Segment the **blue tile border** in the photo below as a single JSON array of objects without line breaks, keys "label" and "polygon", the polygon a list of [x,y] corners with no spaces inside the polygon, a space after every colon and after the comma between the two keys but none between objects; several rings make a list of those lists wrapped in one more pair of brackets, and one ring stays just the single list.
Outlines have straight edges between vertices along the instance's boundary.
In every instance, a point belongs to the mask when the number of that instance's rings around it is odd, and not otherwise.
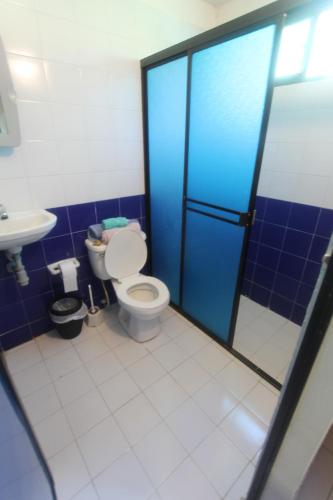
[{"label": "blue tile border", "polygon": [[[63,292],[62,281],[57,277],[52,277],[45,266],[49,263],[75,255],[81,265],[78,271],[79,291],[84,301],[88,302],[88,283],[92,284],[96,304],[101,304],[104,298],[104,294],[100,281],[94,276],[90,267],[86,248],[84,242],[88,225],[99,222],[104,218],[121,215],[139,219],[141,226],[145,229],[145,195],[133,196],[54,208],[48,210],[57,215],[58,219],[56,226],[43,240],[23,248],[23,262],[29,274],[30,282],[27,287],[20,287],[13,276],[6,269],[6,260],[4,252],[0,252],[0,347],[5,350],[21,344],[53,328],[48,315],[48,305],[52,299]],[[111,303],[117,301],[114,292],[110,284],[107,285],[110,296]]]},{"label": "blue tile border", "polygon": [[262,305],[268,307],[294,322],[298,324],[302,323],[320,268],[321,260],[329,242],[329,238],[333,230],[333,210],[264,197],[257,196],[255,206],[257,211],[255,223],[251,230],[242,293]]}]

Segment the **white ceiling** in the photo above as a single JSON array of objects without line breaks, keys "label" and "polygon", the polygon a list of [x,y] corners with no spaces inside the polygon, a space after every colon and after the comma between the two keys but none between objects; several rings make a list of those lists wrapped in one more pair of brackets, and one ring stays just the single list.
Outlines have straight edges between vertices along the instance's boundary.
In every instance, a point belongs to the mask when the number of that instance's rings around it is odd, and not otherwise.
[{"label": "white ceiling", "polygon": [[208,3],[218,7],[219,6],[231,0],[203,0],[206,1]]}]

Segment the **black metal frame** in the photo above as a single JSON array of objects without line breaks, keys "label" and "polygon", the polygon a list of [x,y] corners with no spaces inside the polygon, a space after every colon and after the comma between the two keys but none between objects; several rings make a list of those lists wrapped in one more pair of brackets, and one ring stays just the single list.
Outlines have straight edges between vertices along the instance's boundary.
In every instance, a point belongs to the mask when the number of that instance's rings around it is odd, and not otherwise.
[{"label": "black metal frame", "polygon": [[[280,0],[206,32],[146,58],[141,61],[144,141],[145,176],[147,227],[150,262],[151,267],[153,257],[151,252],[150,195],[149,168],[147,89],[147,70],[173,60],[183,57],[188,55],[186,132],[185,143],[183,201],[182,205],[181,264],[181,273],[179,296],[179,305],[171,304],[175,309],[196,324],[210,336],[230,351],[239,359],[278,389],[281,389],[281,384],[232,347],[239,304],[241,287],[244,270],[249,239],[249,227],[254,216],[254,206],[264,146],[265,137],[274,87],[279,84],[274,78],[273,69],[277,56],[278,46],[275,42],[275,46],[267,92],[266,107],[263,119],[249,208],[249,213],[239,213],[241,220],[241,225],[245,225],[245,232],[234,301],[228,343],[218,338],[204,326],[185,313],[182,308],[184,246],[186,226],[186,205],[187,201],[204,204],[195,200],[186,198],[188,151],[188,134],[189,124],[192,54],[197,51],[216,44],[226,40],[272,23],[280,16],[281,29],[283,22],[294,22],[298,19],[302,19],[308,13],[320,12],[325,6],[331,4],[333,0]],[[223,207],[211,206],[226,211]],[[296,82],[290,81],[283,84]]]},{"label": "black metal frame", "polygon": [[333,257],[332,254],[329,258],[326,270],[323,277],[318,279],[320,284],[315,287],[319,290],[314,303],[308,312],[305,322],[305,329],[302,341],[291,371],[288,383],[285,387],[277,412],[271,425],[271,429],[247,496],[247,500],[257,500],[263,491],[269,475],[300,398],[326,333],[328,327],[333,316]]}]

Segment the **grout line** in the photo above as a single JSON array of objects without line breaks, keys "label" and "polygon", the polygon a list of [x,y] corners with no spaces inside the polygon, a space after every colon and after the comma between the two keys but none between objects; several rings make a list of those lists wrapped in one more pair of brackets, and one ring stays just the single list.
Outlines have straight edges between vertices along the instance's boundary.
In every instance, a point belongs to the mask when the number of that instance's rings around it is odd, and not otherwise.
[{"label": "grout line", "polygon": [[[105,420],[111,416],[120,432],[124,437],[124,438],[129,445],[129,449],[134,452],[134,447],[137,443],[133,445],[130,444],[126,436],[123,432],[115,418],[114,415],[123,405],[119,408],[113,412],[109,407],[101,392],[99,388],[101,384],[97,385],[88,372],[87,368],[87,364],[89,361],[82,363],[80,367],[78,367],[71,371],[66,374],[65,376],[69,374],[78,369],[83,367],[87,373],[93,384],[93,388],[98,391],[106,405],[110,414],[85,432],[82,436],[91,430]],[[169,413],[166,416],[162,417],[154,406],[150,401],[145,394],[145,390],[153,384],[151,384],[144,389],[138,387],[139,393],[135,396],[125,403],[126,404],[130,401],[136,397],[141,394],[148,400],[150,405],[159,416],[159,421],[145,436],[148,434],[159,425],[164,422],[168,429],[174,434],[172,430],[169,426],[167,422],[167,418],[179,408],[185,402],[190,400],[205,414],[207,413],[201,409],[197,404],[191,395],[185,391],[188,395],[187,399],[175,408]],[[145,356],[136,361],[127,367],[122,366],[123,369],[128,375],[134,381],[127,369],[131,366],[139,361],[145,357],[149,354],[162,366],[165,372],[159,379],[153,382],[154,383],[158,382],[162,378],[168,374],[172,377],[172,378],[183,391],[184,389],[174,378],[170,373],[177,367],[174,367],[170,370],[166,370],[160,362],[155,357],[153,353],[148,351]],[[56,380],[51,379],[49,386],[51,383],[58,399],[59,404],[61,409],[65,415],[66,420],[70,428],[73,429],[68,419],[65,411],[65,407],[74,402],[78,399],[86,394],[93,389],[89,388],[84,394],[64,405],[63,404],[60,398],[55,384]],[[238,448],[227,436],[225,436],[219,427],[223,420],[233,411],[240,405],[248,393],[240,400],[238,398],[234,398],[238,401],[235,407],[230,410],[223,418],[218,424],[212,421],[208,414],[207,417],[214,427],[220,431],[226,438],[229,441]],[[81,436],[76,437],[72,430],[73,436],[73,440],[71,444],[74,443],[77,447],[84,464],[85,464],[89,477],[92,477],[89,471],[88,467],[84,458],[81,451],[78,441]],[[186,455],[182,463],[189,457],[193,461],[192,454],[194,451],[208,436],[204,437],[196,446],[190,453],[185,449],[179,439],[175,436],[176,440],[185,451]],[[191,355],[190,355],[179,364],[181,364],[191,359],[195,359],[196,354],[209,345],[209,343],[203,345],[200,349]],[[171,471],[169,475],[157,488],[152,484],[154,491],[159,489],[161,486],[170,476],[181,464],[177,464],[177,466]],[[36,340],[34,340],[37,347],[41,354],[43,363],[47,366],[41,349]],[[215,377],[217,374],[213,375],[209,373],[202,367],[209,375],[210,379],[207,383],[213,380],[216,381]],[[240,449],[242,455],[246,459],[247,463],[244,469],[246,468],[251,461],[245,456]],[[232,362],[232,358],[230,356],[230,362],[221,369],[218,373],[220,373]],[[122,454],[109,464],[106,468],[110,467],[114,462],[124,455]],[[259,377],[257,382],[253,388],[248,391],[250,392],[261,382],[261,378]],[[100,471],[97,475],[92,478],[91,482],[94,487],[93,479],[102,473],[104,471]],[[111,352],[119,346],[116,346],[113,348],[109,347],[107,352]],[[91,361],[98,359],[98,358],[106,353],[104,352],[98,356],[94,357]],[[206,474],[202,471],[204,477],[208,480],[209,484],[212,484]],[[137,457],[141,467],[145,470],[141,460]],[[65,350],[54,354],[51,358],[66,351]],[[54,456],[61,452],[64,449],[70,445],[66,445],[63,449],[57,452]],[[50,416],[46,417],[40,421],[38,423],[50,417]],[[69,345],[72,346],[76,353],[75,345]],[[148,479],[152,482],[148,473],[147,472]],[[118,374],[113,375],[115,376],[110,377],[109,381]],[[175,342],[176,336],[174,339],[169,339]],[[57,409],[53,414],[61,410]],[[197,467],[200,469],[197,463],[194,461]],[[242,469],[238,477],[243,473]],[[42,388],[40,388],[33,392],[36,392]],[[85,486],[81,488],[83,490]],[[181,331],[180,335],[183,333]],[[31,393],[25,397],[29,396]],[[235,482],[239,479],[237,478]],[[100,333],[99,331],[96,333]],[[214,485],[212,485],[215,489]]]}]

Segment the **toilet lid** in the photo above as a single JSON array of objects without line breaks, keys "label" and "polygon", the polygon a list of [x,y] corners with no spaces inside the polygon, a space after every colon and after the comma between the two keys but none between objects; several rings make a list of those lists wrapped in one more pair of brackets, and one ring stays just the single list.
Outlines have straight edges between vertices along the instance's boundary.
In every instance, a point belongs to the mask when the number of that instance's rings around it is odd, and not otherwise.
[{"label": "toilet lid", "polygon": [[147,249],[145,241],[138,232],[130,229],[123,229],[113,235],[111,240],[108,244],[105,253],[105,268],[110,277],[120,279],[133,275],[139,272],[145,264],[147,259]]}]

